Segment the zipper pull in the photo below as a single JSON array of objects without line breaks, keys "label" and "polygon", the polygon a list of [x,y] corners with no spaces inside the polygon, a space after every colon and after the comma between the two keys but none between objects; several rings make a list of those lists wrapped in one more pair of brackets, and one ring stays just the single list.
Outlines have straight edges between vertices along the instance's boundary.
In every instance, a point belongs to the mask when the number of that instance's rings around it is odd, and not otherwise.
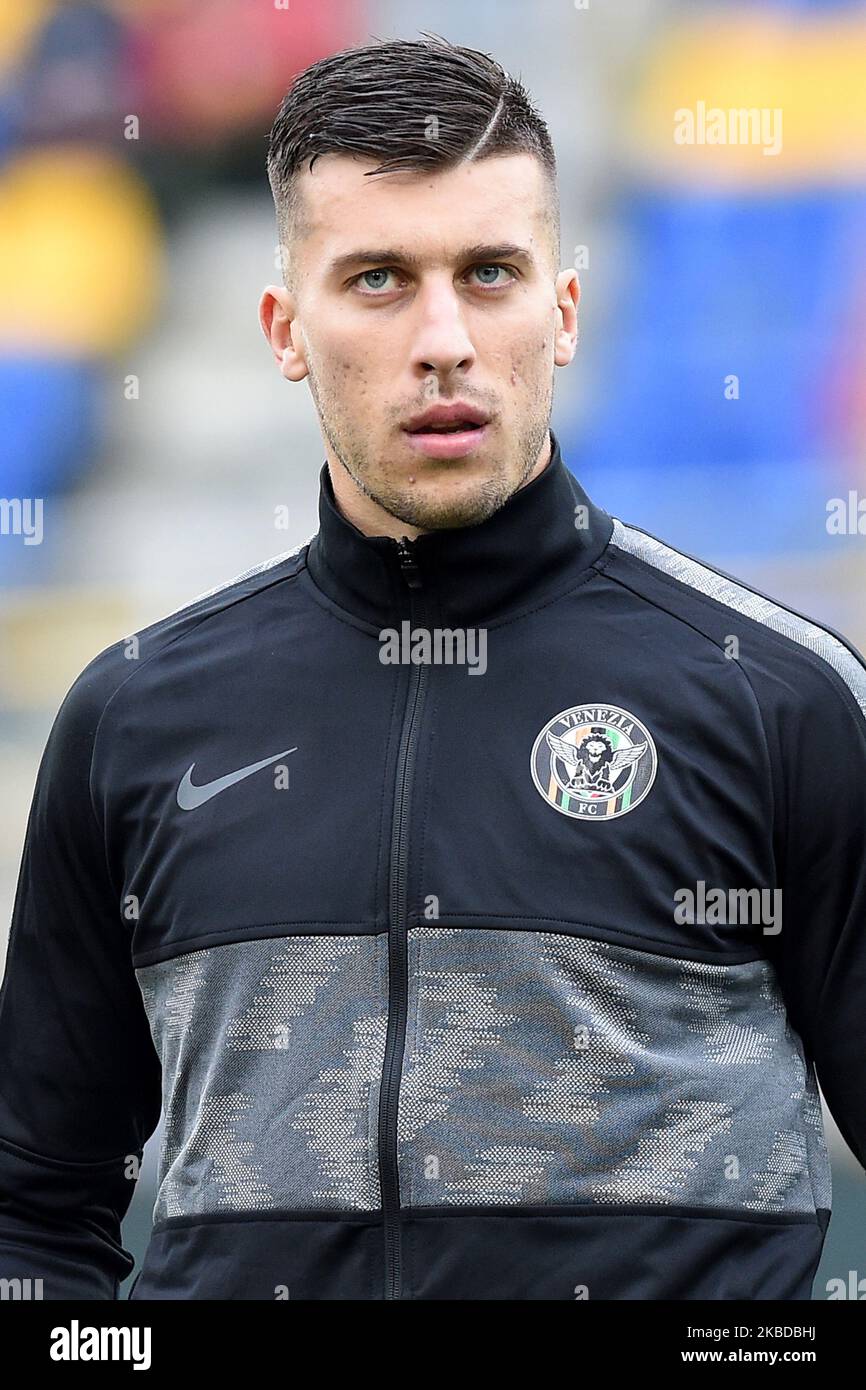
[{"label": "zipper pull", "polygon": [[396,542],[398,549],[399,560],[402,574],[408,586],[413,589],[420,589],[422,585],[421,574],[412,548],[413,542],[405,536]]}]

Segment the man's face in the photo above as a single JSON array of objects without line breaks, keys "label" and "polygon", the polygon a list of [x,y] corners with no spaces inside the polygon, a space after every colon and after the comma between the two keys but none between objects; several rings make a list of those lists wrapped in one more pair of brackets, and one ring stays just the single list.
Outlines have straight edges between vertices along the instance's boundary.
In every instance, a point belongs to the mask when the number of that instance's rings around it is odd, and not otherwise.
[{"label": "man's face", "polygon": [[[380,509],[416,531],[475,524],[489,516],[547,462],[554,366],[570,361],[576,338],[577,277],[573,271],[557,274],[547,217],[546,186],[541,163],[528,154],[489,158],[440,173],[363,176],[377,161],[340,155],[322,156],[298,181],[307,225],[292,247],[294,293],[271,286],[262,299],[262,324],[286,376],[293,380],[308,379],[327,444],[332,477],[347,470],[338,487],[358,489],[364,518],[375,520]],[[442,419],[417,430],[418,416],[451,405],[476,412],[475,426],[450,434],[439,432]]]}]

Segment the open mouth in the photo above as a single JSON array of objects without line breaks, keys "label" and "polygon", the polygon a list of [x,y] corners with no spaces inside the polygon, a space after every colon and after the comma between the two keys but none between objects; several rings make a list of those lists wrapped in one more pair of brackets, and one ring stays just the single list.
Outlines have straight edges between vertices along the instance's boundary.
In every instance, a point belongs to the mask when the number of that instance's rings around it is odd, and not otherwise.
[{"label": "open mouth", "polygon": [[405,430],[406,439],[413,451],[433,460],[451,460],[468,457],[480,448],[488,437],[489,421],[465,418],[458,418],[453,420],[429,421],[419,427]]},{"label": "open mouth", "polygon": [[481,429],[482,425],[478,422],[466,420],[454,422],[447,424],[429,424],[408,432],[412,434],[452,434]]}]

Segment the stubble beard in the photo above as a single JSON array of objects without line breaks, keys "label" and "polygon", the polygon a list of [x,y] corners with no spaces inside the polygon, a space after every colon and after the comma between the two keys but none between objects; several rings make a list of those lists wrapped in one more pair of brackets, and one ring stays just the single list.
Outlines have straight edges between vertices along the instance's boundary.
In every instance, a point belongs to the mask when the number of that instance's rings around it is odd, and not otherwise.
[{"label": "stubble beard", "polygon": [[[500,464],[469,493],[455,497],[447,495],[440,497],[419,494],[408,480],[412,472],[409,466],[405,487],[394,486],[386,479],[371,480],[375,473],[375,461],[361,436],[338,424],[339,410],[331,407],[332,397],[327,388],[322,388],[317,371],[308,351],[308,382],[323,434],[334,455],[363,494],[396,519],[420,531],[463,528],[481,523],[493,515],[526,481],[535,466],[548,434],[552,402],[552,378],[544,413],[526,420],[518,453],[521,463],[520,475],[516,483]],[[459,470],[462,460],[453,460],[453,468]]]}]

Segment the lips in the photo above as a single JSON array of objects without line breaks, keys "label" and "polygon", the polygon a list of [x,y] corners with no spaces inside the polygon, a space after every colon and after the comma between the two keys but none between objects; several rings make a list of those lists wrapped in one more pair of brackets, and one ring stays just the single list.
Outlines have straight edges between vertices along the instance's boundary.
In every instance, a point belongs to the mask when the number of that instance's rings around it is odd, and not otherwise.
[{"label": "lips", "polygon": [[433,461],[450,461],[469,458],[483,448],[488,441],[490,430],[489,417],[474,407],[456,403],[433,407],[404,426],[405,439],[414,454]]},{"label": "lips", "polygon": [[459,433],[481,429],[487,423],[489,418],[486,413],[467,403],[455,402],[436,405],[409,420],[404,428],[408,434],[438,434]]},{"label": "lips", "polygon": [[461,432],[467,430],[474,430],[481,427],[479,423],[460,420],[453,423],[446,424],[434,423],[424,426],[420,429],[409,431],[412,433],[440,433],[444,434]]}]

